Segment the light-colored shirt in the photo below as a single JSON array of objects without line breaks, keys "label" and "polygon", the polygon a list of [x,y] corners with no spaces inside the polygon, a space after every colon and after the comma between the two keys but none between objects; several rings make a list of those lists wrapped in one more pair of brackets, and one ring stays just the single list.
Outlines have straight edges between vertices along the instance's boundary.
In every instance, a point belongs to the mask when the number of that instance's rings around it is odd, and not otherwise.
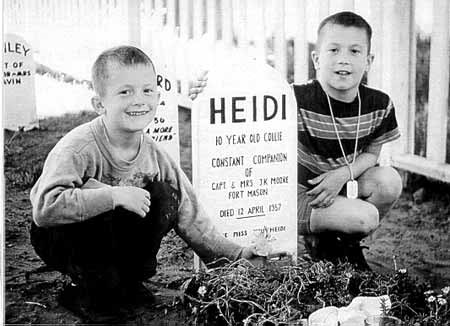
[{"label": "light-colored shirt", "polygon": [[62,138],[50,152],[45,162],[41,176],[31,190],[30,197],[33,209],[33,220],[38,226],[47,227],[83,221],[115,208],[111,186],[134,186],[143,188],[150,181],[165,181],[180,192],[179,216],[175,228],[176,233],[187,242],[202,259],[210,260],[217,257],[225,257],[234,260],[240,256],[242,247],[223,237],[212,224],[205,211],[200,204],[191,184],[181,169],[148,135],[144,135],[136,157],[129,161],[120,158],[114,151],[108,140],[102,119],[100,117],[75,128]]}]

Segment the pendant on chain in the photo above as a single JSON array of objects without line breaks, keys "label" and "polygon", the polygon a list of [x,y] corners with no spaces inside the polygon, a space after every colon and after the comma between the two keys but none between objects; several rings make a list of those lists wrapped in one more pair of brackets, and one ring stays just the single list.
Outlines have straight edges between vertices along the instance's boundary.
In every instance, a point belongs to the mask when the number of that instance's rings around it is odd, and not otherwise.
[{"label": "pendant on chain", "polygon": [[358,196],[358,184],[356,180],[351,180],[347,182],[346,186],[346,190],[347,198],[354,199],[356,199]]}]

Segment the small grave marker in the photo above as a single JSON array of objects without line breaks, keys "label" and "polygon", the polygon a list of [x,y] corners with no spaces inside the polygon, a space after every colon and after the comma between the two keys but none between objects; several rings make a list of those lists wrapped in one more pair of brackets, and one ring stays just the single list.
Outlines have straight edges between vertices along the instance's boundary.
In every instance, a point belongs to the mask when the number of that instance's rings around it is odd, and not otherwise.
[{"label": "small grave marker", "polygon": [[35,75],[35,64],[33,58],[32,48],[22,37],[12,34],[6,34],[4,41],[3,70],[3,94],[4,98],[3,117],[4,120],[3,125],[5,129],[16,130],[23,128],[25,130],[38,126],[36,108],[35,85],[34,77]]},{"label": "small grave marker", "polygon": [[180,160],[179,143],[178,109],[177,98],[176,83],[175,79],[171,78],[167,72],[161,70],[160,72],[157,66],[157,81],[158,89],[161,93],[160,103],[157,109],[156,115],[153,122],[151,122],[149,126],[145,128],[145,132],[150,134],[153,139],[162,146],[178,164]]}]

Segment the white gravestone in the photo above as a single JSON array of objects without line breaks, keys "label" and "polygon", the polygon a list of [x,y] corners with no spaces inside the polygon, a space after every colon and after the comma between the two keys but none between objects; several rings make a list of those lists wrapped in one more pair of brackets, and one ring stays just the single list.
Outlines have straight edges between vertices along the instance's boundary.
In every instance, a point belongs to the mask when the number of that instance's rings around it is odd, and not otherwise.
[{"label": "white gravestone", "polygon": [[266,64],[240,58],[227,58],[213,66],[208,75],[208,84],[204,91],[194,103],[192,111],[193,129],[192,133],[193,159],[193,183],[202,204],[215,225],[228,239],[245,246],[258,244],[260,251],[262,247],[265,254],[289,253],[295,261],[297,246],[297,120],[295,100],[291,88],[278,72]]},{"label": "white gravestone", "polygon": [[17,130],[22,128],[25,130],[38,126],[36,108],[35,85],[34,77],[35,75],[35,66],[30,45],[21,37],[13,34],[6,34],[4,40],[3,73],[3,94],[4,98],[3,117],[3,127],[12,130]]},{"label": "white gravestone", "polygon": [[180,162],[179,143],[178,112],[176,80],[172,78],[170,78],[168,73],[163,71],[157,73],[157,81],[158,89],[161,93],[160,103],[157,109],[156,115],[154,119],[144,131],[150,134],[153,139],[164,148],[173,159],[178,163]]}]

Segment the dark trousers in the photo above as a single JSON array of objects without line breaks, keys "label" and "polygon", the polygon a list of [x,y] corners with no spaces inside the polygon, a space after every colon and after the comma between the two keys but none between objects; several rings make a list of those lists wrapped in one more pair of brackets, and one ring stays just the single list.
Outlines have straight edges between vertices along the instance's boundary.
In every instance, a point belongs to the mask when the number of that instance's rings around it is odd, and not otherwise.
[{"label": "dark trousers", "polygon": [[31,242],[36,252],[47,265],[53,269],[70,276],[74,282],[83,286],[90,290],[98,289],[102,292],[106,293],[139,283],[154,275],[156,271],[157,262],[156,258],[163,236],[174,227],[178,217],[179,193],[165,182],[152,182],[145,188],[151,193],[151,204],[150,211],[145,218],[120,208],[102,214],[83,222],[48,228],[39,227],[32,223],[30,234]]}]

